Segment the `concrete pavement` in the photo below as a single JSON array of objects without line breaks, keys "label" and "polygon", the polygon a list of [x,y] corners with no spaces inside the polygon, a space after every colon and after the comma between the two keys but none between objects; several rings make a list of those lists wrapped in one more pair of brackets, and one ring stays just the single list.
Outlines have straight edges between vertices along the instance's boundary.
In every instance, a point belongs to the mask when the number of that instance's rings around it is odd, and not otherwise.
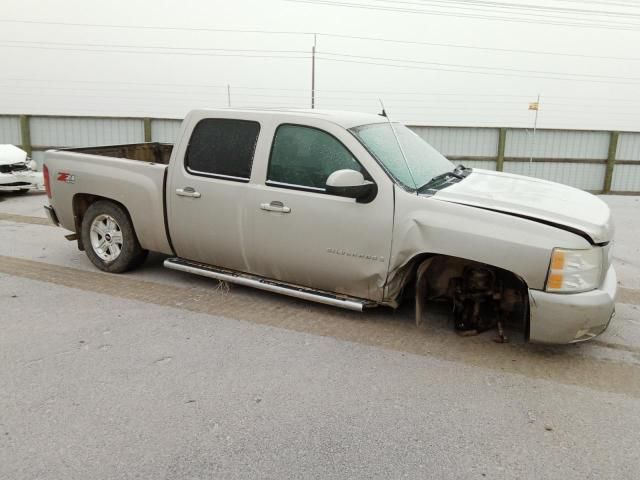
[{"label": "concrete pavement", "polygon": [[410,307],[394,312],[384,309],[357,314],[234,286],[227,292],[214,282],[161,268],[162,256],[153,256],[141,271],[119,276],[97,272],[60,230],[29,219],[42,216],[43,194],[0,199],[0,478],[530,478],[636,478],[640,467],[640,337],[638,215],[638,197],[607,197],[618,223],[615,259],[625,298],[609,331],[594,342],[564,347],[540,347],[517,342],[499,346],[489,335],[461,339],[451,332],[444,315],[436,316],[416,332]]}]

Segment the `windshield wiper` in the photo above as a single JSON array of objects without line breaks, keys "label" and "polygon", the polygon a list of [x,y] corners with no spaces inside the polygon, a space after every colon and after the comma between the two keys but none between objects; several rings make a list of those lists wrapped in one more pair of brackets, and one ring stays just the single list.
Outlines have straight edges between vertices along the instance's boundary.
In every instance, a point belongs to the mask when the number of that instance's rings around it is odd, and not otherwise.
[{"label": "windshield wiper", "polygon": [[[448,171],[433,177],[424,185],[417,189],[418,193],[443,180],[450,179],[454,179],[461,180],[467,177],[472,171],[472,169],[461,164],[460,164],[452,171]],[[449,182],[442,182],[441,185],[444,185]]]},{"label": "windshield wiper", "polygon": [[464,179],[466,175],[460,174],[457,170],[445,172],[441,174],[437,175],[432,178],[425,184],[418,189],[419,192],[431,186],[436,184],[442,180],[445,180],[449,178],[455,178],[459,180]]}]

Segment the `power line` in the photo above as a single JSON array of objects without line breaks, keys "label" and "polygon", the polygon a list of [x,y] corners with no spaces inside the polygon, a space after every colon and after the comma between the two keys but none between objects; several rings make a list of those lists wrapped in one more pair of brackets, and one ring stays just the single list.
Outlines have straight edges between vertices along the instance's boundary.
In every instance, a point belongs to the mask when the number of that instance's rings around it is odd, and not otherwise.
[{"label": "power line", "polygon": [[466,45],[447,43],[430,42],[383,38],[363,36],[323,33],[320,33],[319,36],[347,39],[352,39],[412,45],[420,45],[442,47],[464,49],[499,52],[500,53],[519,53],[554,56],[586,58],[610,60],[640,61],[640,57],[628,57],[595,55],[570,53],[521,49],[514,49]]},{"label": "power line", "polygon": [[[191,49],[187,47],[162,47],[154,46],[142,47],[135,45],[87,43],[51,42],[45,44],[35,41],[2,41],[14,44],[18,47],[52,49],[47,45],[58,45],[63,50],[76,50],[80,47],[100,48],[88,51],[143,54],[143,53],[158,54],[164,54],[168,52],[156,51],[140,52],[135,50],[125,51],[111,48],[146,48],[179,50],[178,52],[170,51],[168,54],[206,56],[232,56],[254,58],[308,58],[308,56],[298,57],[292,57],[288,54],[309,54],[305,51],[294,50],[227,49],[223,48],[197,48],[196,50],[210,52],[202,53],[184,52]],[[489,67],[480,65],[458,64],[452,64],[436,62],[430,62],[419,60],[344,54],[340,53],[324,51],[318,51],[317,53],[334,56],[371,60],[375,60],[439,66],[467,68],[525,73],[547,74],[574,77],[604,78],[636,81],[640,78],[605,75],[583,74],[577,74],[565,72],[517,69],[501,67]],[[12,45],[1,45],[0,46],[14,46]],[[279,55],[271,55],[275,53]]]},{"label": "power line", "polygon": [[[524,114],[529,113],[527,109],[527,103],[523,102],[506,104],[495,102],[461,102],[454,104],[421,104],[417,103],[410,105],[399,105],[394,102],[386,102],[384,106],[404,111],[421,110],[445,111],[449,110],[470,111],[469,106],[478,106],[473,110],[486,111],[520,111]],[[550,106],[545,107],[545,112],[567,112],[574,111],[596,113],[607,113],[627,115],[637,115],[636,111],[608,110],[602,110],[602,108],[611,108],[611,105],[601,105],[596,108],[592,105],[580,104],[559,104],[555,103]],[[320,99],[319,104],[326,105],[335,105],[341,107],[366,108],[378,109],[373,100],[368,103],[350,103],[338,102],[331,99]],[[545,106],[550,104],[545,102]]]},{"label": "power line", "polygon": [[543,18],[534,18],[530,15],[523,17],[511,17],[481,14],[457,12],[450,12],[439,10],[432,10],[361,4],[344,1],[314,0],[285,0],[290,2],[328,6],[392,12],[405,13],[446,16],[453,17],[500,21],[514,23],[539,24],[565,26],[606,29],[624,31],[638,31],[640,27],[639,23],[622,23],[618,22],[605,24],[606,23],[591,23],[576,21],[567,17],[557,17],[546,16]]},{"label": "power line", "polygon": [[178,52],[145,51],[131,50],[106,49],[86,48],[76,48],[60,46],[61,47],[49,47],[45,45],[23,45],[1,44],[0,42],[0,47],[9,48],[21,48],[32,49],[53,50],[76,51],[99,53],[99,52],[110,53],[143,54],[193,56],[231,57],[250,58],[288,59],[308,59],[309,56],[274,55],[270,54],[266,55],[233,53],[210,53]]},{"label": "power line", "polygon": [[[420,99],[406,105],[398,104],[397,100],[387,101],[387,106],[399,111],[416,111],[431,110],[439,112],[452,110],[457,111],[469,111],[469,105],[480,106],[472,111],[496,111],[507,112],[519,108],[523,109],[523,113],[527,113],[524,109],[526,102],[505,101],[501,102],[482,100],[448,101],[444,103],[418,103],[426,100]],[[602,110],[602,108],[611,108],[611,105],[600,105],[568,103],[545,102],[545,112],[579,112],[603,114],[604,113],[636,116],[636,112],[628,112],[617,110]],[[158,101],[158,97],[142,97],[136,94],[132,96],[119,94],[99,94],[82,92],[72,95],[47,92],[40,92],[39,96],[50,97],[57,97],[72,100],[76,98],[101,100],[110,99],[116,99],[127,100],[128,104],[135,103],[148,103]],[[239,103],[252,106],[286,105],[290,107],[306,107],[306,98],[284,100],[277,96],[272,97],[266,96],[249,100],[241,99]],[[378,110],[377,101],[373,98],[368,102],[363,100],[357,103],[344,102],[339,99],[330,97],[318,98],[318,104],[337,106],[339,108],[351,107]],[[210,100],[203,98],[208,96],[189,98],[161,98],[163,103],[177,103],[181,105],[186,105],[198,101],[213,102],[222,106],[226,104],[225,97],[215,93],[219,98]],[[10,96],[32,96],[32,92],[12,92]],[[557,106],[562,108],[554,108],[548,106]],[[278,100],[269,100],[276,97]]]},{"label": "power line", "polygon": [[[342,58],[320,57],[316,58],[337,62],[366,64],[400,68],[409,68],[427,70],[427,68],[420,68],[414,65],[402,65],[383,62],[399,62],[426,65],[432,65],[431,70],[499,76],[511,76],[546,79],[551,80],[574,80],[593,83],[614,83],[624,85],[634,85],[634,82],[608,82],[570,77],[606,78],[635,81],[640,79],[631,77],[617,77],[601,75],[577,74],[559,72],[531,71],[505,68],[431,62],[350,55],[324,52],[325,55],[349,57],[350,59]],[[148,51],[88,48],[75,48],[63,46],[57,47],[51,47],[44,45],[8,45],[0,43],[0,47],[11,48],[18,48],[91,52],[138,54],[202,56],[252,58],[285,59],[309,59],[308,55],[304,56],[234,53],[208,53]],[[561,75],[562,77],[537,76],[523,75],[525,73],[531,73],[548,75]],[[382,62],[371,62],[352,59],[352,58],[376,60],[382,60]],[[496,71],[490,71],[461,70],[458,68],[466,68],[490,70]],[[521,72],[512,74],[500,73],[500,71]]]},{"label": "power line", "polygon": [[[481,0],[420,0],[416,1],[400,0],[369,0],[374,2],[383,3],[418,5],[431,5],[444,6],[456,8],[464,8],[469,9],[475,7],[483,8],[504,13],[503,10],[512,10],[530,12],[530,11],[549,12],[553,13],[556,12],[573,15],[577,14],[584,15],[599,15],[621,17],[640,17],[640,14],[617,11],[593,10],[581,8],[577,8],[539,5],[501,2]],[[455,7],[455,5],[462,5],[462,7]]]},{"label": "power line", "polygon": [[[81,99],[83,106],[88,100],[99,101],[94,105],[111,107],[113,102],[108,100],[127,100],[126,109],[132,106],[146,106],[151,105],[155,106],[159,99],[145,98],[137,96],[129,97],[106,95],[83,95],[76,95],[75,98]],[[163,98],[161,103],[172,107],[189,109],[196,108],[227,108],[227,99],[209,100],[185,99],[174,98]],[[254,101],[235,102],[237,108],[250,107],[262,107],[285,106],[289,108],[302,108],[306,106],[306,102],[302,101],[297,102],[289,101]],[[65,102],[68,106],[73,103],[74,97],[65,94],[49,93],[44,93],[40,94],[45,100],[56,99],[60,99]],[[24,93],[15,93],[11,96],[33,96],[26,92]]]},{"label": "power line", "polygon": [[441,66],[452,67],[470,68],[488,70],[499,70],[511,72],[526,73],[546,74],[568,76],[575,76],[593,78],[601,78],[640,81],[639,77],[622,77],[606,75],[581,74],[566,72],[516,69],[501,67],[490,67],[479,65],[457,64],[451,64],[435,62],[430,62],[418,60],[378,57],[344,54],[333,52],[324,52],[320,51],[321,54],[343,57],[362,59],[398,62],[406,63]]},{"label": "power line", "polygon": [[[417,99],[413,101],[400,101],[392,99],[385,102],[385,105],[389,105],[398,106],[402,108],[413,108],[417,107],[426,108],[445,108],[450,106],[457,108],[465,108],[469,105],[479,105],[479,108],[486,108],[496,106],[503,108],[508,108],[512,107],[516,108],[527,107],[528,100],[515,101],[475,100],[476,99],[464,100],[444,100],[441,102],[436,102],[426,99]],[[545,108],[562,107],[584,107],[592,110],[596,110],[604,108],[612,108],[625,109],[627,105],[597,104],[573,102],[572,103],[556,102],[545,102]],[[329,103],[352,107],[372,105],[377,105],[377,99],[364,100],[356,99],[356,102],[342,101],[340,99],[332,97],[319,97],[318,103]],[[634,109],[640,104],[636,103],[632,103],[628,105]]]},{"label": "power line", "polygon": [[[353,95],[364,96],[369,96],[377,98],[383,94],[386,98],[412,96],[410,97],[474,97],[519,98],[526,99],[535,97],[536,92],[513,94],[478,92],[422,91],[380,90],[318,89],[319,94],[332,93],[352,94],[348,97],[339,97],[346,99],[354,98]],[[158,92],[158,90],[149,90],[149,87],[176,87],[216,89],[226,89],[227,85],[207,84],[139,82],[63,79],[49,78],[45,79],[10,77],[0,78],[0,82],[15,82],[46,83],[48,87],[36,86],[32,87],[37,89],[48,88],[52,82],[69,84],[74,83],[96,85],[108,85],[110,90],[112,85],[125,85],[138,86],[146,92]],[[629,97],[603,97],[544,94],[546,98],[571,99],[594,101],[619,102],[629,103]],[[233,85],[234,90],[264,91],[309,92],[308,88],[263,87],[242,85]],[[219,95],[226,95],[222,91]],[[95,90],[103,91],[105,88]]]},{"label": "power line", "polygon": [[[118,98],[144,98],[136,91],[117,90],[106,92],[100,89],[88,89],[49,87],[46,91],[38,90],[37,95],[49,95],[50,90],[57,91],[72,90],[74,94],[52,94],[50,95],[67,96],[71,98],[79,96],[96,96],[94,92],[101,92],[101,97]],[[182,95],[177,98],[168,98],[168,100],[188,100],[208,98],[219,98],[221,102],[226,98],[226,94],[216,92],[196,94],[187,94],[180,92],[148,91],[146,99],[166,99],[165,95]],[[376,97],[356,99],[350,97],[318,96],[319,101],[327,101],[338,102],[346,106],[353,106],[367,104],[379,105]],[[234,93],[235,98],[244,98],[248,97],[253,100],[246,101],[267,101],[261,99],[288,99],[306,104],[308,96],[268,95],[241,93]],[[527,100],[517,101],[504,101],[467,99],[469,100],[446,100],[445,104],[486,104],[525,105]],[[429,101],[424,99],[409,100],[405,99],[392,99],[388,104],[407,103],[414,106],[419,101]],[[11,95],[33,95],[32,89],[25,92],[12,92]],[[355,104],[352,100],[358,100],[360,104]],[[132,93],[126,96],[122,93]],[[13,87],[17,88],[30,88],[28,87]],[[442,105],[440,102],[433,105]]]},{"label": "power line", "polygon": [[398,68],[411,69],[427,71],[443,71],[457,73],[466,73],[478,75],[496,76],[503,77],[515,77],[534,78],[550,80],[573,81],[592,83],[626,85],[637,85],[637,83],[631,82],[626,82],[583,79],[577,78],[566,78],[512,73],[514,74],[480,71],[445,68],[434,66],[430,67],[426,67],[415,65],[402,65],[379,62],[353,60],[349,59],[341,59],[326,57],[316,57],[326,61],[346,63],[360,64]]},{"label": "power line", "polygon": [[[179,31],[201,31],[219,33],[249,33],[283,35],[311,36],[315,34],[321,37],[360,40],[369,41],[432,46],[452,48],[491,51],[502,53],[517,53],[598,59],[638,61],[640,57],[628,57],[596,55],[562,52],[491,47],[485,47],[474,45],[465,45],[450,43],[445,43],[374,37],[357,35],[339,34],[326,32],[284,31],[228,29],[196,27],[174,27],[139,25],[104,24],[88,23],[58,22],[9,19],[0,19],[2,23],[36,24],[41,25],[83,27],[127,29],[141,29]],[[136,45],[135,48],[179,48],[177,47],[149,47]],[[190,50],[198,50],[198,47],[183,47]]]},{"label": "power line", "polygon": [[[218,92],[186,92],[183,90],[152,90],[141,88],[132,88],[120,89],[108,88],[109,93],[115,92],[132,93],[139,95],[134,92],[143,92],[148,94],[177,95],[184,95],[193,97],[210,96],[214,96],[227,97],[227,93],[222,91]],[[302,94],[292,95],[281,95],[235,92],[236,96],[267,98],[307,98],[307,96]],[[56,86],[47,86],[45,90],[70,90],[74,92],[80,91],[99,92],[105,92],[105,88],[92,88],[73,86],[64,87]],[[10,87],[21,89],[27,89],[32,90],[37,88],[40,93],[43,88],[31,85],[13,85]]]},{"label": "power line", "polygon": [[[367,3],[358,3],[348,2],[344,0],[333,2],[329,0],[309,0],[316,3],[327,4],[333,3],[340,6],[356,6],[373,9],[395,9],[400,10],[404,8],[409,10],[413,13],[420,13],[420,9],[416,11],[407,7],[397,7],[398,4],[411,5],[422,8],[426,7],[445,8],[456,10],[463,10],[456,13],[471,14],[477,12],[493,14],[508,14],[513,12],[517,15],[526,15],[527,19],[550,20],[563,20],[591,22],[590,18],[578,18],[575,14],[588,15],[599,15],[621,17],[637,17],[638,13],[599,11],[580,9],[564,9],[556,7],[516,4],[509,4],[497,2],[489,2],[478,0],[420,0],[420,2],[404,0],[371,0],[375,2],[382,3],[382,5],[371,5]],[[621,24],[585,23],[578,23],[578,25],[599,25],[616,26]],[[560,10],[561,15],[545,15],[544,12],[552,12]],[[430,13],[445,13],[446,11],[438,10],[434,11],[424,11]],[[625,26],[633,26],[637,24],[624,23]],[[514,19],[522,17],[512,17]]]},{"label": "power line", "polygon": [[559,0],[565,3],[591,4],[599,5],[616,6],[622,6],[628,8],[640,8],[640,5],[636,1],[632,0],[628,2],[620,1],[613,1],[591,0]]},{"label": "power line", "polygon": [[164,46],[148,46],[142,45],[120,44],[89,43],[67,42],[18,41],[12,40],[0,40],[2,42],[21,45],[47,45],[74,46],[109,48],[126,48],[149,49],[154,49],[186,51],[226,52],[237,53],[265,53],[308,54],[307,50],[285,50],[263,49],[240,49],[218,48],[186,47]]},{"label": "power line", "polygon": [[172,31],[193,31],[223,33],[250,33],[263,34],[286,35],[313,35],[313,32],[293,31],[281,31],[253,29],[234,29],[220,28],[198,27],[182,27],[164,26],[142,25],[103,24],[99,23],[87,23],[71,22],[49,21],[26,20],[20,19],[0,19],[0,23],[10,23],[31,24],[61,26],[86,27],[145,30]]},{"label": "power line", "polygon": [[[140,82],[106,81],[94,80],[66,79],[57,79],[49,78],[45,79],[29,78],[13,78],[0,78],[0,81],[31,82],[49,83],[53,82],[72,83],[105,84],[130,85],[141,86],[147,88],[150,86],[169,87],[212,88],[226,89],[226,85],[206,84],[170,83]],[[533,93],[521,94],[482,93],[444,92],[433,91],[429,92],[425,92],[389,90],[364,90],[360,89],[356,90],[346,89],[318,89],[317,92],[329,92],[348,93],[360,95],[381,95],[379,94],[391,95],[434,96],[432,95],[453,96],[465,95],[482,96],[515,97],[531,97]],[[309,92],[308,88],[257,87],[251,86],[233,85],[234,90],[259,90],[294,91]]]}]

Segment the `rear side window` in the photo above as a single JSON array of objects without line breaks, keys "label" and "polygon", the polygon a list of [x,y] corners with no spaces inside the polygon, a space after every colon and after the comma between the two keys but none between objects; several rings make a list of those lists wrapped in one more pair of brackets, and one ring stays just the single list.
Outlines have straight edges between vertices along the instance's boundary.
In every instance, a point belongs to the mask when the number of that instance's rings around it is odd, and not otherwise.
[{"label": "rear side window", "polygon": [[328,176],[337,170],[350,169],[365,173],[359,164],[345,146],[333,136],[319,129],[304,126],[284,124],[278,127],[273,143],[269,164],[267,178],[268,182],[309,188],[315,190],[324,190]]},{"label": "rear side window", "polygon": [[185,159],[185,166],[188,172],[197,175],[210,176],[242,181],[249,181],[253,158],[260,128],[257,122],[241,120],[225,119],[206,119],[200,121],[196,126],[192,134]]}]

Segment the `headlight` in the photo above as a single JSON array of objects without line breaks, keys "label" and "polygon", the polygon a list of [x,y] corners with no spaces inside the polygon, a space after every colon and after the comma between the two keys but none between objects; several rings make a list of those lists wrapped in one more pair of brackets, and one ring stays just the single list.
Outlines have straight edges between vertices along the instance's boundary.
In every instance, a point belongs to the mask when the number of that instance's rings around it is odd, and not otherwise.
[{"label": "headlight", "polygon": [[585,250],[571,250],[555,248],[552,253],[551,262],[547,278],[546,291],[551,292],[572,293],[583,292],[595,289],[600,284],[602,267],[602,249],[598,247]]},{"label": "headlight", "polygon": [[27,164],[28,168],[29,168],[34,171],[37,171],[37,166],[38,168],[37,162],[33,161],[35,160],[30,160]]}]

